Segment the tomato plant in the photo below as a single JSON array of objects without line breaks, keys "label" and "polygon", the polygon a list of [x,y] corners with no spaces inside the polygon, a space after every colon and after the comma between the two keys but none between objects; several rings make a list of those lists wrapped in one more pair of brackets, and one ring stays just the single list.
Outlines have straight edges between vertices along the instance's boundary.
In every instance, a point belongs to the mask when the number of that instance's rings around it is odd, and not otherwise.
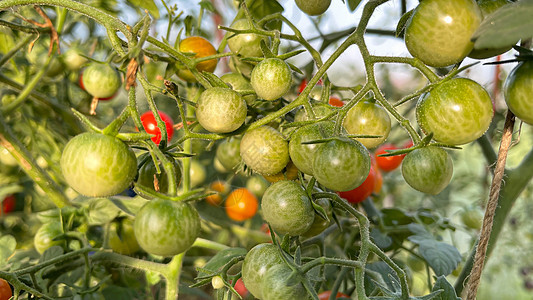
[{"label": "tomato plant", "polygon": [[314,158],[314,155],[320,145],[321,144],[303,144],[303,143],[330,137],[333,133],[334,124],[330,122],[324,122],[308,125],[300,128],[295,131],[289,143],[289,152],[291,160],[300,171],[306,174],[313,175],[312,165],[308,163]]},{"label": "tomato plant", "polygon": [[[236,91],[250,91],[254,89],[248,79],[245,78],[242,74],[238,73],[228,73],[221,76],[220,79],[224,81],[231,88]],[[255,94],[244,95],[243,97],[247,104],[248,105],[252,105],[257,98]]]},{"label": "tomato plant", "polygon": [[196,116],[199,123],[208,131],[216,133],[226,133],[231,132],[239,128],[244,123],[247,112],[247,107],[245,101],[240,94],[228,88],[223,88],[213,87],[203,92],[198,101],[196,111]]},{"label": "tomato plant", "polygon": [[3,279],[0,279],[0,300],[8,300],[12,297],[13,293],[11,288],[8,282]]},{"label": "tomato plant", "polygon": [[309,230],[315,218],[311,201],[301,185],[293,181],[280,181],[271,185],[265,192],[262,199],[261,207],[264,218],[272,227],[276,231],[282,234],[288,234],[294,236],[302,234]]},{"label": "tomato plant", "polygon": [[384,154],[388,154],[387,150],[397,150],[398,148],[392,144],[384,144],[380,146],[375,150],[375,157],[376,163],[380,170],[387,172],[393,171],[401,165],[404,155],[384,156],[379,156]]},{"label": "tomato plant", "polygon": [[505,82],[504,88],[506,104],[515,115],[527,124],[533,124],[532,104],[531,97],[528,96],[531,90],[531,84],[533,81],[533,62],[523,62],[516,66],[509,74]]},{"label": "tomato plant", "polygon": [[156,199],[149,202],[142,207],[135,217],[134,232],[136,238],[141,248],[151,254],[163,256],[172,256],[183,252],[189,249],[199,235],[200,227],[200,221],[198,213],[190,204],[186,203],[160,199]]},{"label": "tomato plant", "polygon": [[276,58],[266,58],[255,66],[252,71],[250,82],[258,97],[265,100],[275,100],[285,95],[290,89],[292,82],[292,72],[287,63],[280,59]]},{"label": "tomato plant", "polygon": [[[158,163],[159,167],[160,173],[158,173],[155,165],[152,159],[148,159],[144,165],[139,169],[137,183],[145,187],[162,192],[163,193],[168,193],[169,187],[168,175],[161,163]],[[176,184],[179,185],[181,178],[181,167],[172,156],[167,156],[167,157],[174,167],[174,171],[171,176],[175,177]]]},{"label": "tomato plant", "polygon": [[48,249],[53,246],[59,246],[64,247],[66,246],[65,239],[59,237],[64,234],[62,226],[60,222],[56,221],[55,222],[51,222],[43,224],[37,231],[34,238],[34,246],[37,251],[41,254],[45,252]]},{"label": "tomato plant", "polygon": [[[209,41],[204,38],[200,36],[191,36],[182,40],[179,44],[179,52],[194,54],[194,58],[201,58],[213,55],[215,55],[217,52],[213,45]],[[196,69],[200,72],[213,72],[215,69],[218,63],[217,59],[211,59],[200,62],[196,65]],[[186,68],[181,65],[178,69],[177,75],[182,79],[188,82],[196,82],[196,79],[192,72]]]},{"label": "tomato plant", "polygon": [[252,218],[256,213],[259,205],[257,198],[250,191],[245,188],[241,188],[235,190],[230,193],[225,201],[225,209],[228,216],[232,220],[240,222]]},{"label": "tomato plant", "polygon": [[471,41],[471,36],[477,29],[482,20],[482,13],[474,0],[431,0],[421,2],[416,8],[412,14],[406,26],[405,33],[405,43],[410,53],[415,57],[419,59],[429,66],[438,67],[445,67],[462,61],[471,51],[474,45]]},{"label": "tomato plant", "polygon": [[107,241],[109,247],[114,251],[121,254],[127,255],[131,255],[135,253],[141,249],[138,243],[134,233],[133,220],[129,218],[126,218],[121,221],[110,223],[109,230],[107,236],[108,240]]},{"label": "tomato plant", "polygon": [[292,273],[292,269],[284,263],[282,263],[271,267],[271,268],[266,271],[261,284],[263,299],[267,300],[284,299],[305,299],[308,295],[306,290],[302,284],[297,282],[294,284],[290,284],[287,280]]},{"label": "tomato plant", "polygon": [[118,194],[127,188],[132,182],[137,172],[137,160],[132,150],[125,144],[121,141],[113,137],[102,134],[94,133],[83,133],[71,139],[65,147],[62,153],[60,163],[62,172],[65,179],[70,186],[78,192],[84,195],[95,197],[108,196]]},{"label": "tomato plant", "polygon": [[122,83],[119,74],[115,68],[107,64],[92,62],[83,71],[83,76],[80,77],[84,89],[92,96],[98,98],[105,98],[112,97],[120,87]]}]

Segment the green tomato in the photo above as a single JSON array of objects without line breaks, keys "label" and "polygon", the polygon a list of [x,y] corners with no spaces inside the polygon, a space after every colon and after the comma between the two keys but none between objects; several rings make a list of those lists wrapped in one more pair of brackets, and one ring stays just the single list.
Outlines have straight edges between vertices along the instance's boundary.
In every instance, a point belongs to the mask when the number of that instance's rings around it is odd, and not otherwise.
[{"label": "green tomato", "polygon": [[292,161],[299,170],[304,173],[309,175],[313,175],[312,162],[316,151],[322,144],[302,144],[302,143],[326,138],[333,135],[334,122],[327,121],[325,122],[320,122],[305,126],[298,129],[294,132],[289,143],[289,153]]},{"label": "green tomato", "polygon": [[374,148],[382,144],[387,138],[391,129],[391,121],[387,111],[377,103],[368,101],[360,101],[349,110],[344,120],[343,125],[347,132],[347,133],[355,135],[371,135],[382,136],[379,138],[357,138],[356,140],[363,144],[368,149]]},{"label": "green tomato", "polygon": [[92,133],[88,132],[76,136],[69,141],[63,151],[60,162],[61,169],[64,177],[68,184],[75,190],[81,194],[92,197],[103,197],[118,194],[130,186],[137,172],[137,160],[133,151],[124,143],[117,138],[97,133]]},{"label": "green tomato", "polygon": [[272,267],[265,273],[262,284],[263,300],[295,299],[310,299],[307,291],[303,285],[295,280],[297,282],[290,282],[287,280],[293,271],[289,266],[284,263],[282,263]]},{"label": "green tomato", "polygon": [[402,163],[402,174],[405,181],[413,188],[421,192],[434,195],[439,194],[449,183],[453,174],[453,163],[447,152],[440,148],[433,146],[427,146],[427,147],[416,149],[406,155]]},{"label": "green tomato", "polygon": [[482,226],[484,216],[483,212],[479,209],[475,208],[467,208],[462,211],[460,215],[461,220],[464,225],[469,228],[477,230],[480,230]]},{"label": "green tomato", "polygon": [[251,77],[251,74],[254,67],[255,66],[245,61],[240,60],[238,57],[232,56],[229,61],[228,65],[229,65],[231,71],[234,73],[242,74],[244,77],[249,78]]},{"label": "green tomato", "polygon": [[444,144],[459,145],[469,143],[477,139],[485,133],[491,123],[493,115],[493,105],[490,96],[482,86],[472,80],[464,78],[454,78],[441,83],[428,93],[423,94],[419,99],[416,108],[416,115],[417,121],[421,128],[426,134],[433,133],[433,139]]},{"label": "green tomato", "polygon": [[191,247],[198,236],[200,231],[200,219],[197,211],[191,204],[183,202],[178,202],[161,199],[156,199],[147,203],[140,209],[135,218],[134,229],[135,236],[141,248],[150,254],[164,256],[173,256],[182,253]]},{"label": "green tomato", "polygon": [[330,141],[321,145],[316,152],[313,161],[313,169],[314,175],[318,182],[327,188],[336,191],[346,191],[353,190],[364,182],[370,171],[370,155],[364,146],[357,141],[345,138],[338,138]]},{"label": "green tomato", "polygon": [[75,48],[70,48],[70,49],[66,51],[63,55],[63,61],[67,69],[71,70],[72,71],[78,71],[88,60],[84,56],[80,55],[80,50],[79,50]]},{"label": "green tomato", "polygon": [[241,162],[240,151],[240,147],[241,139],[237,138],[228,138],[219,144],[216,153],[215,157],[226,170],[236,171],[236,169]]},{"label": "green tomato", "polygon": [[315,236],[321,233],[330,226],[332,219],[332,215],[333,209],[330,200],[325,198],[315,200],[315,203],[322,207],[326,213],[329,220],[326,220],[315,211],[314,221],[308,231],[302,234],[302,238],[310,238]]},{"label": "green tomato", "polygon": [[[220,77],[226,84],[230,85],[231,88],[236,91],[252,91],[253,89],[252,85],[245,77],[238,73],[228,73]],[[249,95],[243,96],[244,100],[246,101],[247,105],[252,105],[257,98],[255,94],[251,94]]]},{"label": "green tomato", "polygon": [[129,218],[125,218],[122,222],[114,222],[110,224],[109,229],[107,236],[108,241],[107,242],[108,246],[115,252],[125,255],[131,255],[135,253],[141,249],[138,243],[134,233],[133,220]]},{"label": "green tomato", "polygon": [[265,180],[263,176],[256,175],[250,176],[246,182],[246,189],[247,189],[251,192],[259,199],[263,196],[266,190],[269,186],[270,184],[269,182]]},{"label": "green tomato", "polygon": [[205,168],[199,161],[191,159],[190,170],[189,174],[190,172],[191,187],[195,187],[200,185],[205,181],[207,174]]},{"label": "green tomato", "polygon": [[529,61],[518,64],[509,74],[504,85],[504,90],[505,100],[508,107],[516,116],[529,125],[533,125],[533,62]]},{"label": "green tomato", "polygon": [[64,234],[62,226],[60,222],[54,221],[55,222],[46,223],[41,226],[37,231],[34,237],[34,246],[37,251],[42,254],[49,248],[53,246],[60,246],[64,248],[66,244],[64,239],[53,240]]},{"label": "green tomato", "polygon": [[[324,117],[328,115],[334,110],[333,107],[327,104],[319,102],[317,102],[312,104],[312,108],[316,118],[319,119]],[[296,113],[294,119],[295,122],[307,121],[310,120],[310,119],[305,111],[305,109],[301,108]]]},{"label": "green tomato", "polygon": [[329,7],[331,3],[331,0],[297,0],[295,1],[300,10],[307,14],[311,16],[315,16],[323,14]]},{"label": "green tomato", "polygon": [[[234,53],[238,54],[244,57],[262,57],[263,55],[260,44],[262,40],[268,45],[268,37],[252,33],[243,33],[235,35],[232,32],[232,36],[227,41],[229,49]],[[231,28],[238,30],[248,30],[252,28],[247,19],[239,19],[232,24]]]},{"label": "green tomato", "polygon": [[258,97],[265,100],[273,101],[285,95],[290,89],[292,82],[292,71],[286,62],[278,58],[267,58],[256,65],[253,69],[251,76],[251,84]]},{"label": "green tomato", "polygon": [[[161,172],[157,175],[157,170],[154,163],[152,159],[148,159],[144,165],[139,169],[139,175],[137,181],[137,183],[145,187],[155,190],[154,179],[156,178],[158,183],[159,191],[162,193],[168,193],[169,186],[168,183],[168,177],[166,172],[161,163],[159,163],[159,168]],[[182,174],[180,166],[172,156],[167,155],[167,159],[171,161],[175,171],[172,175],[175,179],[177,187],[180,183]]]},{"label": "green tomato", "polygon": [[240,148],[240,154],[245,164],[254,171],[262,175],[273,175],[282,171],[289,161],[289,149],[287,141],[283,137],[276,129],[268,126],[261,126],[245,133],[241,141]]},{"label": "green tomato", "polygon": [[246,254],[242,267],[242,278],[245,286],[252,295],[257,298],[263,299],[262,286],[265,274],[271,267],[284,263],[276,245],[265,243],[264,244],[260,244],[254,247]]},{"label": "green tomato", "polygon": [[240,94],[228,88],[213,87],[204,91],[201,95],[197,103],[196,114],[197,119],[201,126],[207,130],[214,133],[228,133],[236,130],[244,123],[247,113],[247,106],[245,101]]},{"label": "green tomato", "polygon": [[300,235],[309,230],[314,220],[314,210],[311,201],[306,192],[300,184],[294,181],[289,181],[283,180],[275,183],[268,187],[262,199],[261,206],[264,219],[268,222],[275,231],[281,234],[288,234],[292,236]]},{"label": "green tomato", "polygon": [[473,44],[471,37],[478,27],[482,20],[482,13],[474,0],[426,0],[420,2],[407,22],[405,33],[405,41],[408,51],[415,57],[419,59],[427,65],[435,67],[444,67],[461,62],[473,49]]},{"label": "green tomato", "polygon": [[98,98],[105,98],[112,97],[118,90],[122,84],[120,76],[116,69],[108,64],[104,64],[93,62],[88,65],[83,71],[82,81],[84,89],[92,96]]}]

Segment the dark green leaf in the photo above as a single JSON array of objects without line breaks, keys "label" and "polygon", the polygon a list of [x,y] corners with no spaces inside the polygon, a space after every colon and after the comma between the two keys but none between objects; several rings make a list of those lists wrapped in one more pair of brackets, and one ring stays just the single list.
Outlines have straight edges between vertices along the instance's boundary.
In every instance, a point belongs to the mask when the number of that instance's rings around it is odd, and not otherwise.
[{"label": "dark green leaf", "polygon": [[508,47],[515,45],[519,40],[533,37],[533,7],[533,0],[523,0],[510,4],[506,5],[496,11],[485,19],[483,21],[472,37],[475,49],[490,49]]},{"label": "dark green leaf", "polygon": [[15,238],[13,236],[9,235],[5,235],[0,238],[0,267],[2,267],[7,264],[8,260],[8,258],[12,255],[16,248],[17,243]]},{"label": "dark green leaf", "polygon": [[435,240],[426,239],[421,241],[419,245],[419,252],[422,257],[426,260],[429,265],[434,271],[437,276],[445,275],[443,276],[449,275],[452,271],[456,269],[458,265],[461,261],[461,256],[458,250],[453,246],[444,242],[440,242]]},{"label": "dark green leaf", "polygon": [[448,282],[444,276],[439,276],[436,281],[435,284],[432,289],[432,293],[442,289],[442,293],[438,294],[434,299],[439,300],[459,300],[462,298],[457,297],[455,290],[452,285]]},{"label": "dark green leaf", "polygon": [[130,288],[117,286],[113,285],[110,285],[103,288],[102,293],[105,299],[122,300],[127,300],[134,299],[139,295],[136,295],[134,290]]},{"label": "dark green leaf", "polygon": [[199,277],[207,275],[210,275],[209,272],[216,273],[220,271],[220,269],[234,258],[246,255],[247,251],[243,248],[228,248],[218,252],[215,256],[213,256],[199,272],[198,275]]},{"label": "dark green leaf", "polygon": [[391,246],[392,242],[392,239],[385,234],[380,231],[379,229],[375,227],[371,229],[370,236],[371,238],[378,247],[382,249],[385,249]]},{"label": "dark green leaf", "polygon": [[361,2],[361,0],[347,0],[348,7],[351,12],[355,11]]},{"label": "dark green leaf", "polygon": [[90,225],[101,225],[106,224],[113,220],[119,214],[120,210],[113,202],[106,198],[94,198],[89,200],[86,213],[89,226]]},{"label": "dark green leaf", "polygon": [[146,9],[156,20],[160,17],[159,10],[157,6],[154,1],[155,0],[128,0],[128,2],[132,4],[134,7],[138,7]]},{"label": "dark green leaf", "polygon": [[415,235],[410,235],[408,239],[412,242],[416,244],[419,244],[425,240],[429,239],[430,240],[434,240],[434,237],[421,225],[416,223],[412,223],[408,225],[409,230]]},{"label": "dark green leaf", "polygon": [[49,260],[60,256],[64,254],[64,251],[62,247],[60,246],[53,246],[45,250],[40,259],[40,262],[48,261]]},{"label": "dark green leaf", "polygon": [[413,13],[414,11],[414,9],[407,12],[403,15],[402,16],[399,21],[396,28],[396,36],[398,37],[403,36],[405,28],[409,19]]},{"label": "dark green leaf", "polygon": [[138,211],[148,200],[145,199],[141,197],[132,197],[115,196],[108,199],[119,209],[124,213],[131,216],[135,216]]},{"label": "dark green leaf", "polygon": [[367,265],[366,268],[380,274],[382,278],[382,282],[386,285],[387,289],[390,293],[394,294],[400,291],[399,279],[393,269],[386,263],[382,261],[377,261],[379,262],[374,262]]},{"label": "dark green leaf", "polygon": [[208,80],[212,87],[216,87],[229,88],[228,85],[217,76],[214,74],[210,72],[204,72],[206,71],[202,72],[202,75]]}]

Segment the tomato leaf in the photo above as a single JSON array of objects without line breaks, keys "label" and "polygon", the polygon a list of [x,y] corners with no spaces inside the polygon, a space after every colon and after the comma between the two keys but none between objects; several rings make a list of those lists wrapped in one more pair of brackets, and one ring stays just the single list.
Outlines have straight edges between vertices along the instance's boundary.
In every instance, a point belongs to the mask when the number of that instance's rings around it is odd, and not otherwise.
[{"label": "tomato leaf", "polygon": [[399,21],[396,28],[396,37],[399,37],[404,35],[404,32],[408,21],[414,11],[414,9],[407,12],[403,15],[402,16]]},{"label": "tomato leaf", "polygon": [[121,211],[125,214],[131,216],[135,216],[136,214],[140,209],[148,200],[145,199],[141,197],[132,197],[115,196],[108,199]]},{"label": "tomato leaf", "polygon": [[64,251],[62,247],[60,246],[55,245],[45,250],[42,255],[39,261],[41,263],[52,259],[60,256],[64,254]]},{"label": "tomato leaf", "polygon": [[[283,12],[284,10],[283,6],[279,4],[277,0],[252,0],[254,1],[247,0],[246,3],[251,14],[255,20],[259,20],[269,15],[280,12]],[[275,29],[280,30],[282,25],[281,21],[275,21],[269,23],[266,27],[271,30]]]},{"label": "tomato leaf", "polygon": [[[396,294],[402,290],[399,284],[400,281],[397,275],[391,267],[386,263],[382,261],[377,261],[379,262],[374,262],[367,265],[366,268],[379,274],[382,278],[376,278],[372,279],[372,283],[378,287],[386,295],[392,296]],[[381,279],[378,281],[375,279]]]},{"label": "tomato leaf", "polygon": [[429,265],[434,271],[437,276],[445,275],[444,276],[451,274],[452,271],[456,269],[458,265],[461,261],[461,256],[458,250],[453,246],[449,244],[431,239],[426,239],[419,242],[419,252],[422,257],[427,261]]},{"label": "tomato leaf", "polygon": [[382,232],[377,228],[372,228],[370,234],[371,239],[372,239],[377,246],[382,249],[385,249],[391,246],[393,242],[391,238]]},{"label": "tomato leaf", "polygon": [[362,1],[360,0],[348,0],[347,3],[348,7],[351,12],[355,11],[359,5]]},{"label": "tomato leaf", "polygon": [[0,238],[0,267],[1,267],[5,266],[8,262],[8,258],[12,255],[15,250],[17,244],[16,240],[13,236],[9,235],[5,235]]},{"label": "tomato leaf", "polygon": [[432,293],[440,290],[443,292],[432,299],[439,300],[459,300],[462,298],[457,297],[455,290],[452,285],[448,282],[444,276],[439,276],[436,281],[435,284],[432,289]]},{"label": "tomato leaf", "polygon": [[477,31],[473,34],[472,39],[475,43],[473,48],[478,49],[490,49],[508,47],[515,45],[519,40],[533,37],[533,18],[530,17],[533,15],[533,0],[523,0],[511,4],[505,5],[483,20]]},{"label": "tomato leaf", "polygon": [[94,198],[89,200],[87,204],[87,209],[86,213],[89,226],[90,225],[102,225],[111,222],[114,218],[118,216],[120,209],[112,203],[109,199],[105,198]]},{"label": "tomato leaf", "polygon": [[128,0],[129,4],[130,4],[135,8],[143,8],[147,10],[153,17],[157,19],[160,17],[159,10],[157,6],[153,0]]},{"label": "tomato leaf", "polygon": [[228,248],[220,251],[209,260],[204,267],[200,268],[198,275],[196,279],[200,278],[207,275],[215,274],[221,271],[222,267],[223,267],[232,261],[234,258],[243,257],[246,255],[247,251],[243,248]]}]

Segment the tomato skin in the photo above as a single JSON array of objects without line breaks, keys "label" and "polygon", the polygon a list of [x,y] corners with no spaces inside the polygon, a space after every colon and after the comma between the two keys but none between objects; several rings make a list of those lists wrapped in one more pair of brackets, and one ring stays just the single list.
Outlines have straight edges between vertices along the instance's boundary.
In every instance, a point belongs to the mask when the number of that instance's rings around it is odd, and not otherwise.
[{"label": "tomato skin", "polygon": [[205,180],[207,175],[206,172],[205,167],[197,160],[192,159],[194,160],[191,160],[190,171],[191,187],[195,187],[201,185]]},{"label": "tomato skin", "polygon": [[533,92],[533,63],[529,61],[518,64],[509,74],[504,85],[504,90],[505,100],[508,107],[514,114],[524,122],[530,125],[533,125],[533,99],[531,96]]},{"label": "tomato skin", "polygon": [[194,207],[188,203],[171,201],[162,199],[156,199],[147,203],[140,209],[135,218],[134,229],[135,236],[141,248],[150,254],[164,256],[173,256],[181,253],[190,248],[198,236],[200,229],[200,219],[198,213]]},{"label": "tomato skin", "polygon": [[292,72],[288,64],[284,61],[278,58],[267,58],[260,62],[253,68],[250,82],[258,97],[265,100],[273,101],[285,95],[290,89],[292,82]]},{"label": "tomato skin", "polygon": [[[217,52],[213,45],[209,41],[202,37],[198,36],[192,36],[184,39],[180,42],[179,47],[179,51],[185,53],[195,53],[194,58],[200,58],[208,56],[215,55]],[[204,61],[197,64],[196,68],[200,73],[204,71],[212,73],[216,68],[218,62],[217,59],[212,59]],[[177,73],[178,77],[188,82],[195,82],[197,81],[195,77],[192,72],[185,67],[181,67]]]},{"label": "tomato skin", "polygon": [[76,136],[69,141],[63,151],[60,162],[62,173],[68,184],[75,190],[81,194],[92,197],[102,197],[114,195],[119,193],[126,189],[132,182],[137,172],[137,160],[133,151],[123,142],[113,137],[97,133],[87,132]]},{"label": "tomato skin", "polygon": [[443,67],[455,64],[461,61],[470,53],[473,48],[473,44],[470,38],[477,29],[482,20],[482,13],[474,0],[431,0],[427,1],[422,1],[417,7],[407,23],[405,33],[405,43],[409,52],[415,57],[419,59],[427,65],[435,67]]},{"label": "tomato skin", "polygon": [[220,143],[217,148],[215,156],[225,169],[232,171],[236,171],[236,167],[241,163],[240,151],[240,147],[241,139],[237,138],[228,138]]},{"label": "tomato skin", "polygon": [[108,64],[104,64],[93,62],[88,65],[83,71],[83,75],[81,79],[84,89],[92,96],[98,98],[103,98],[112,97],[118,90],[122,84],[120,76],[116,69]]},{"label": "tomato skin", "polygon": [[401,165],[404,155],[386,156],[387,157],[379,156],[380,155],[389,153],[385,150],[397,150],[398,148],[391,144],[384,144],[376,149],[375,153],[375,157],[376,163],[380,170],[387,172],[392,171],[396,169]]},{"label": "tomato skin", "polygon": [[[263,55],[260,45],[262,39],[268,46],[268,38],[257,34],[249,33],[242,33],[232,37],[227,40],[228,46],[231,51],[244,57],[262,57]],[[247,19],[239,19],[232,24],[231,28],[238,30],[245,30],[252,29]]]},{"label": "tomato skin", "polygon": [[280,172],[276,174],[272,175],[262,175],[264,179],[266,179],[268,182],[273,183],[284,180],[295,180],[298,178],[298,174],[299,170],[290,159],[289,161],[285,168]]},{"label": "tomato skin", "polygon": [[258,207],[258,201],[256,197],[250,191],[245,188],[239,188],[230,193],[228,197],[225,202],[225,209],[228,216],[232,220],[240,222],[252,218],[256,214]]},{"label": "tomato skin", "polygon": [[247,106],[245,101],[240,94],[228,88],[213,87],[204,91],[201,95],[197,103],[196,114],[197,119],[201,126],[207,130],[214,133],[228,133],[236,130],[243,124],[247,115]]},{"label": "tomato skin", "polygon": [[331,3],[331,0],[297,0],[295,1],[299,9],[305,13],[311,16],[315,16],[320,15],[327,11]]},{"label": "tomato skin", "polygon": [[8,300],[13,296],[13,292],[9,284],[6,280],[2,279],[0,279],[0,300]]},{"label": "tomato skin", "polygon": [[87,64],[87,59],[81,55],[80,54],[81,51],[75,48],[70,48],[70,49],[66,51],[63,55],[63,60],[64,64],[67,68],[68,69],[72,71],[76,71],[80,69],[86,62]]},{"label": "tomato skin", "polygon": [[263,196],[261,206],[264,218],[271,226],[274,230],[281,234],[288,234],[292,236],[301,235],[310,229],[315,217],[315,213],[311,201],[303,188],[299,183],[292,181],[278,181],[270,186],[265,192]]},{"label": "tomato skin", "polygon": [[[151,139],[156,145],[160,144],[162,138],[162,134],[160,129],[157,124],[157,122],[154,115],[151,111],[147,111],[141,115],[141,121],[143,125],[144,130],[149,134],[154,135]],[[170,116],[165,113],[161,111],[157,111],[162,120],[165,124],[165,128],[167,133],[167,140],[170,141],[174,134],[174,127],[173,129],[174,124]]]},{"label": "tomato skin", "polygon": [[[154,175],[157,179],[159,188],[159,192],[164,193],[168,193],[169,186],[168,183],[168,177],[166,172],[161,163],[159,163],[159,166],[161,173],[157,175],[157,171],[154,163],[152,159],[148,159],[148,160],[139,170],[139,175],[137,181],[137,183],[145,187],[155,190],[154,181]],[[179,185],[181,181],[181,177],[182,173],[179,165],[173,157],[167,155],[167,158],[172,162],[175,171],[173,175],[175,179],[177,185]]]},{"label": "tomato skin", "polygon": [[441,192],[449,183],[453,174],[453,163],[447,152],[440,148],[433,146],[427,146],[427,147],[416,149],[406,155],[402,164],[402,174],[405,180],[410,186],[419,191],[425,193],[435,195]]},{"label": "tomato skin", "polygon": [[270,268],[265,274],[263,278],[262,289],[263,298],[261,299],[268,300],[291,299],[308,299],[308,293],[304,286],[300,283],[289,286],[287,283],[287,279],[292,273],[292,269],[284,263],[281,263]]},{"label": "tomato skin", "polygon": [[484,134],[489,127],[493,116],[493,105],[490,97],[486,90],[480,85],[472,80],[464,78],[454,78],[441,83],[428,93],[422,95],[417,102],[416,111],[416,117],[417,121],[424,133],[428,134],[432,131],[434,140],[445,144],[458,145],[466,144],[474,141]]},{"label": "tomato skin", "polygon": [[349,202],[355,204],[362,202],[370,196],[374,191],[377,179],[377,171],[374,165],[371,164],[370,170],[368,175],[361,185],[350,191],[338,192],[337,193],[339,196],[345,199]]},{"label": "tomato skin", "polygon": [[[239,73],[228,73],[221,76],[220,79],[230,86],[234,91],[247,90],[253,90],[251,83],[245,77]],[[252,105],[257,98],[257,95],[251,94],[242,97],[246,101],[247,105]]]},{"label": "tomato skin", "polygon": [[[324,291],[318,295],[318,299],[321,300],[329,300],[330,297],[332,293],[331,291]],[[351,297],[347,295],[340,292],[337,292],[335,299],[340,298],[345,298],[349,299]]]},{"label": "tomato skin", "polygon": [[245,286],[252,295],[257,298],[263,299],[262,286],[265,275],[269,269],[276,265],[284,263],[276,245],[265,243],[259,244],[254,247],[246,254],[242,267],[242,278]]},{"label": "tomato skin", "polygon": [[14,210],[16,206],[16,199],[14,195],[8,195],[3,199],[2,206],[3,213],[5,213],[6,214],[11,212],[14,211]]},{"label": "tomato skin", "polygon": [[133,223],[133,219],[125,218],[119,225],[116,221],[110,224],[108,233],[107,237],[108,239],[107,243],[110,248],[115,252],[125,255],[131,255],[135,253],[141,249],[136,239],[134,232]]},{"label": "tomato skin", "polygon": [[289,161],[289,151],[288,143],[283,137],[280,132],[273,128],[268,126],[261,126],[245,133],[240,144],[240,155],[246,165],[256,172],[262,175],[273,175],[282,171]]},{"label": "tomato skin", "polygon": [[52,222],[43,224],[37,231],[34,237],[34,245],[35,249],[40,253],[38,254],[43,254],[46,250],[53,246],[58,246],[65,247],[66,245],[65,240],[62,239],[58,240],[52,240],[55,238],[63,234],[63,229],[61,223],[58,221]]},{"label": "tomato skin", "polygon": [[239,278],[235,284],[234,287],[238,294],[243,298],[245,298],[249,293],[244,284],[242,278]]},{"label": "tomato skin", "polygon": [[361,185],[370,172],[370,157],[365,147],[360,143],[350,139],[343,138],[333,140],[322,144],[316,152],[313,161],[313,169],[314,175],[319,183],[334,191],[349,191]]},{"label": "tomato skin", "polygon": [[355,138],[367,148],[375,148],[384,142],[387,138],[391,129],[391,121],[387,111],[377,103],[368,101],[360,101],[348,111],[343,123],[344,127],[349,134],[358,135],[373,135],[382,136],[379,138]]},{"label": "tomato skin", "polygon": [[304,173],[309,175],[313,175],[312,164],[309,163],[313,158],[316,151],[322,144],[302,144],[302,143],[326,138],[333,135],[334,123],[327,121],[312,124],[301,127],[294,132],[289,143],[289,152],[291,159],[298,169]]}]

